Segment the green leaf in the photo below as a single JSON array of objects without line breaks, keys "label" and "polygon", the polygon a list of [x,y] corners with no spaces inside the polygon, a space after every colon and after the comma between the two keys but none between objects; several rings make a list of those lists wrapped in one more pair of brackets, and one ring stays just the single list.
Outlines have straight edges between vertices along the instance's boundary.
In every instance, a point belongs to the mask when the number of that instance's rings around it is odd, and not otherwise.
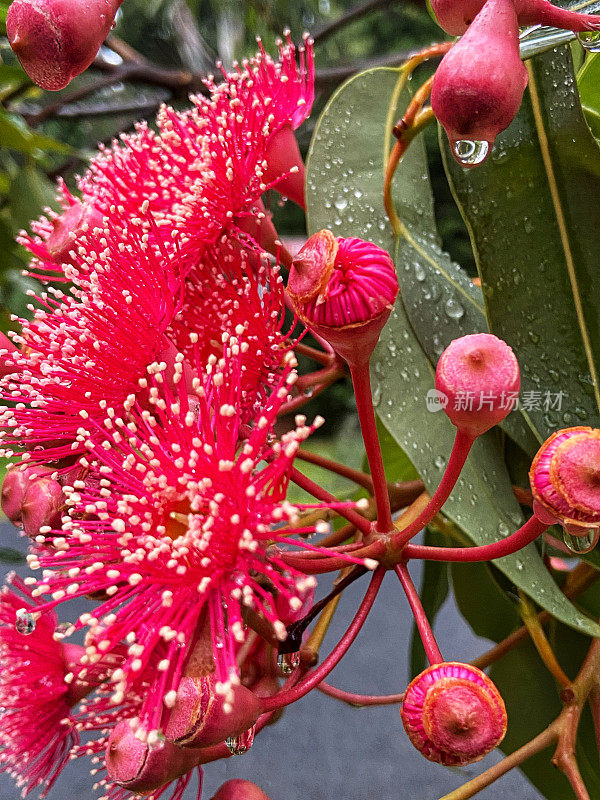
[{"label": "green leaf", "polygon": [[[398,69],[376,69],[357,75],[334,94],[318,123],[309,154],[307,169],[308,228],[311,233],[327,227],[339,235],[357,235],[371,240],[395,255],[396,247],[384,212],[382,199],[386,125],[407,103],[407,95],[397,98],[394,93],[399,75]],[[426,393],[434,388],[432,367],[415,335],[400,299],[383,333],[373,361],[374,401],[382,422],[413,463],[431,492],[439,482],[445,462],[451,451],[455,431],[443,413],[428,413],[426,406]],[[523,522],[494,434],[488,434],[478,440],[444,512],[475,542],[481,544],[496,541]],[[564,597],[545,568],[535,548],[532,544],[517,555],[498,560],[497,565],[510,579],[545,608],[568,624],[594,635],[600,635],[600,626],[582,614]]]},{"label": "green leaf", "polygon": [[14,114],[10,114],[0,107],[0,137],[3,147],[29,155],[37,159],[43,158],[46,151],[53,151],[69,155],[72,151],[69,146],[50,137],[35,132],[28,128],[23,118]]},{"label": "green leaf", "polygon": [[590,53],[587,56],[583,65],[577,75],[577,82],[580,99],[586,121],[592,132],[597,139],[600,138],[600,54],[594,54]]},{"label": "green leaf", "polygon": [[565,47],[538,57],[528,64],[530,83],[519,114],[509,128],[499,136],[490,159],[480,167],[466,171],[450,155],[446,137],[442,134],[445,165],[455,194],[470,231],[483,286],[491,330],[513,346],[520,362],[522,377],[521,405],[529,403],[527,414],[540,440],[564,425],[600,424],[600,322],[597,303],[600,268],[597,244],[590,232],[597,228],[600,199],[600,151],[585,122],[577,96],[569,49]]},{"label": "green leaf", "polygon": [[[448,564],[444,562],[426,561],[423,568],[420,595],[421,601],[428,620],[433,628],[435,617],[443,605],[449,593]],[[427,666],[428,662],[422,642],[415,624],[413,623],[411,639],[410,662],[410,676],[418,675]],[[436,531],[426,529],[424,537],[424,545],[443,546],[448,544],[446,537]]]},{"label": "green leaf", "polygon": [[42,214],[44,208],[49,205],[56,205],[56,187],[42,172],[32,165],[28,164],[21,169],[11,186],[10,197],[11,220],[16,234],[20,229],[29,227],[31,220],[36,219]]},{"label": "green leaf", "polygon": [[[483,637],[498,642],[507,636],[513,629],[522,623],[515,606],[500,588],[492,573],[493,567],[484,563],[464,564],[455,563],[450,565],[453,589],[458,608],[477,636]],[[477,587],[475,592],[472,587]]]},{"label": "green leaf", "polygon": [[[377,429],[380,445],[384,459],[387,481],[398,482],[411,481],[419,478],[417,471],[407,455],[381,422],[377,419]],[[365,458],[363,465],[363,470],[368,471],[368,463]]]}]

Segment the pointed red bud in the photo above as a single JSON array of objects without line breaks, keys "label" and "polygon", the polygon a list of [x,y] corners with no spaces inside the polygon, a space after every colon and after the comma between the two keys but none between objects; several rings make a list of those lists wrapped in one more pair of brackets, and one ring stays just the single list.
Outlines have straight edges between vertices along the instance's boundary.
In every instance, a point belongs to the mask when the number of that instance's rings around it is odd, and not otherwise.
[{"label": "pointed red bud", "polygon": [[83,233],[103,226],[103,215],[90,203],[82,203],[77,199],[73,204],[61,215],[55,218],[52,222],[53,229],[46,241],[46,247],[51,258],[58,263],[74,263],[70,252],[76,247],[77,239]]},{"label": "pointed red bud", "polygon": [[222,785],[211,800],[269,800],[268,796],[255,784],[247,780],[239,779],[234,779],[228,781]]},{"label": "pointed red bud", "polygon": [[114,23],[114,18],[122,0],[88,0],[84,3],[79,0],[14,0],[8,10],[6,23],[7,35],[11,46],[28,75],[40,87],[50,90],[62,89],[76,76],[85,70],[92,62]]},{"label": "pointed red bud", "polygon": [[432,86],[431,101],[433,112],[445,129],[455,158],[464,166],[474,166],[483,162],[489,153],[497,135],[511,123],[519,109],[528,78],[527,71],[519,56],[519,31],[516,13],[512,0],[488,0],[458,43],[446,54],[436,72]]},{"label": "pointed red bud", "polygon": [[129,720],[123,720],[117,724],[110,734],[106,750],[105,760],[107,772],[112,781],[137,794],[148,793],[186,774],[200,763],[201,755],[196,751],[189,749],[185,750],[156,736],[151,742],[139,740]]},{"label": "pointed red bud", "polygon": [[54,528],[60,526],[61,512],[65,499],[61,484],[57,481],[48,476],[44,476],[30,482],[24,494],[21,512],[21,517],[24,533],[32,539],[40,534],[40,528],[47,526]]},{"label": "pointed red bud", "polygon": [[2,484],[1,501],[2,510],[9,520],[15,524],[22,523],[22,509],[25,494],[32,481],[42,476],[48,475],[52,472],[49,468],[41,466],[27,467],[21,465],[17,465],[8,469]]},{"label": "pointed red bud", "polygon": [[287,290],[296,312],[309,328],[329,342],[338,354],[351,365],[365,363],[369,358],[389,317],[398,293],[398,283],[393,262],[388,253],[374,244],[354,237],[336,238],[331,231],[323,230],[310,237],[293,260],[289,275]]},{"label": "pointed red bud", "polygon": [[[545,0],[515,0],[514,4],[518,17],[519,26],[523,26],[539,24],[574,31],[598,30],[600,26],[600,16],[583,14],[558,7]],[[485,0],[431,0],[432,8],[441,27],[448,33],[454,36],[462,35],[483,7]]]},{"label": "pointed red bud", "polygon": [[165,731],[167,739],[182,747],[198,748],[211,746],[242,734],[254,726],[262,712],[262,702],[252,691],[240,684],[231,684],[227,687],[220,686],[214,674],[207,677],[196,678],[186,677],[181,679],[173,707],[169,716]]}]

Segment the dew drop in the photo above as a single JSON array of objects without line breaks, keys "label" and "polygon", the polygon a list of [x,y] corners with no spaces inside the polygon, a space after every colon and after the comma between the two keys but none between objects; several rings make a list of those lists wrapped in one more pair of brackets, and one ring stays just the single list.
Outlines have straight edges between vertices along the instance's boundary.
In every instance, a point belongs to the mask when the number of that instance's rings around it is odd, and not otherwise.
[{"label": "dew drop", "polygon": [[434,463],[437,468],[441,470],[442,468],[443,470],[446,465],[446,461],[443,456],[439,456],[435,458]]},{"label": "dew drop", "polygon": [[452,319],[457,320],[463,317],[465,312],[464,309],[460,303],[451,296],[445,303],[445,311],[448,317]]},{"label": "dew drop", "polygon": [[34,615],[23,608],[16,611],[16,615],[15,628],[17,632],[23,635],[29,635],[33,633],[36,627],[36,620]]},{"label": "dew drop", "polygon": [[455,158],[461,166],[470,167],[476,166],[484,162],[490,151],[490,143],[484,140],[465,140],[456,140],[452,146],[452,151]]},{"label": "dew drop", "polygon": [[243,733],[236,736],[229,737],[224,741],[229,751],[233,755],[241,755],[247,752],[253,744],[255,733],[255,728],[254,726]]},{"label": "dew drop", "polygon": [[580,554],[584,554],[592,550],[597,544],[600,533],[600,529],[594,529],[590,528],[583,536],[575,536],[565,530],[563,532],[563,540],[565,544],[573,553]]},{"label": "dew drop", "polygon": [[288,675],[292,673],[300,664],[300,656],[299,652],[289,653],[279,654],[277,658],[277,665],[283,674]]},{"label": "dew drop", "polygon": [[594,30],[596,31],[585,31],[577,32],[577,37],[581,45],[588,51],[593,53],[600,52],[600,31]]},{"label": "dew drop", "polygon": [[339,197],[334,203],[335,207],[340,211],[342,211],[347,207],[348,203],[347,199],[343,197]]},{"label": "dew drop", "polygon": [[504,522],[500,522],[498,526],[498,533],[503,537],[505,537],[509,534],[510,530],[508,525]]},{"label": "dew drop", "polygon": [[164,735],[161,731],[157,730],[150,733],[148,737],[148,745],[149,749],[154,751],[161,750],[165,745],[166,739]]}]

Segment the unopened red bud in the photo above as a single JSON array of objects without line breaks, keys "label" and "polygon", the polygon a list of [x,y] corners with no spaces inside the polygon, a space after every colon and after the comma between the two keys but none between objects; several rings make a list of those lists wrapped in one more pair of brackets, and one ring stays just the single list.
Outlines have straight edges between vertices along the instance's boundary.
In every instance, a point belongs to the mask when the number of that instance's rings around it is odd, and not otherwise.
[{"label": "unopened red bud", "polygon": [[516,13],[512,0],[488,0],[461,39],[445,56],[435,74],[431,95],[431,103],[434,114],[446,130],[454,157],[464,166],[475,166],[485,160],[498,134],[511,123],[519,109],[528,78],[527,71],[521,60],[519,52],[519,31]]},{"label": "unopened red bud", "polygon": [[9,468],[2,483],[1,502],[2,510],[9,520],[16,524],[22,523],[22,512],[25,493],[28,489],[32,481],[42,476],[50,474],[51,470],[45,467],[24,467],[20,465]]},{"label": "unopened red bud", "polygon": [[388,319],[398,293],[398,284],[394,264],[388,253],[374,244],[354,237],[336,238],[331,231],[323,230],[311,236],[294,259],[290,271],[287,289],[297,314],[313,331],[328,341],[339,355],[351,365],[365,363],[370,356]]},{"label": "unopened red bud", "polygon": [[412,743],[428,760],[450,766],[460,766],[479,761],[501,742],[507,730],[507,719],[505,705],[493,682],[480,670],[467,664],[449,662],[431,666],[415,678],[409,685],[406,691],[401,712],[403,724]]},{"label": "unopened red bud", "polygon": [[220,687],[214,675],[198,678],[185,677],[181,679],[174,705],[169,716],[165,734],[168,740],[173,742],[179,746],[192,748],[207,747],[241,735],[254,726],[262,712],[262,702],[252,691],[240,684],[233,684],[226,688]]},{"label": "unopened red bud", "polygon": [[49,477],[41,477],[35,480],[31,481],[24,494],[21,514],[23,529],[26,535],[32,538],[38,536],[42,527],[49,526],[54,528],[60,525],[61,512],[65,499],[60,482]]},{"label": "unopened red bud", "polygon": [[137,794],[142,794],[151,792],[167,783],[180,777],[196,767],[201,761],[200,753],[191,749],[182,749],[154,734],[149,743],[137,737],[135,729],[127,719],[117,724],[110,734],[106,750],[105,761],[108,775],[112,781]]},{"label": "unopened red bud", "polygon": [[11,46],[28,75],[40,87],[50,90],[62,89],[76,76],[85,70],[92,62],[114,23],[114,18],[122,0],[30,0],[14,0],[8,10],[6,24],[7,35]]},{"label": "unopened red bud", "polygon": [[490,334],[481,333],[464,336],[451,342],[440,358],[436,371],[435,385],[440,395],[440,401],[452,423],[462,431],[474,437],[479,436],[504,419],[516,404],[520,387],[520,372],[517,360],[511,348],[502,340]]},{"label": "unopened red bud", "polygon": [[222,785],[211,800],[269,800],[269,797],[255,784],[247,780],[239,779],[234,779],[228,781]]},{"label": "unopened red bud", "polygon": [[71,252],[76,245],[77,240],[82,233],[102,227],[103,221],[103,215],[89,202],[84,204],[77,200],[62,214],[52,221],[53,229],[46,241],[46,247],[51,258],[58,263],[72,263]]},{"label": "unopened red bud", "polygon": [[[588,15],[560,8],[545,0],[514,0],[514,4],[520,26],[540,24],[575,31],[599,30],[600,26],[600,17],[596,15]],[[448,33],[455,36],[462,35],[483,7],[485,0],[431,0],[432,8],[441,27]]]}]

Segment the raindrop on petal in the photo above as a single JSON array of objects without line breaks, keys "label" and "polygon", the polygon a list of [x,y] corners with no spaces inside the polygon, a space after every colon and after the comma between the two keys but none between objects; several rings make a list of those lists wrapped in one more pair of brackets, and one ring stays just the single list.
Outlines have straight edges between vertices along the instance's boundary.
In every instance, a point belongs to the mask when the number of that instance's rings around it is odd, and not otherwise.
[{"label": "raindrop on petal", "polygon": [[17,610],[16,615],[15,628],[17,632],[23,635],[29,635],[33,633],[36,627],[36,620],[33,614],[22,608]]}]

